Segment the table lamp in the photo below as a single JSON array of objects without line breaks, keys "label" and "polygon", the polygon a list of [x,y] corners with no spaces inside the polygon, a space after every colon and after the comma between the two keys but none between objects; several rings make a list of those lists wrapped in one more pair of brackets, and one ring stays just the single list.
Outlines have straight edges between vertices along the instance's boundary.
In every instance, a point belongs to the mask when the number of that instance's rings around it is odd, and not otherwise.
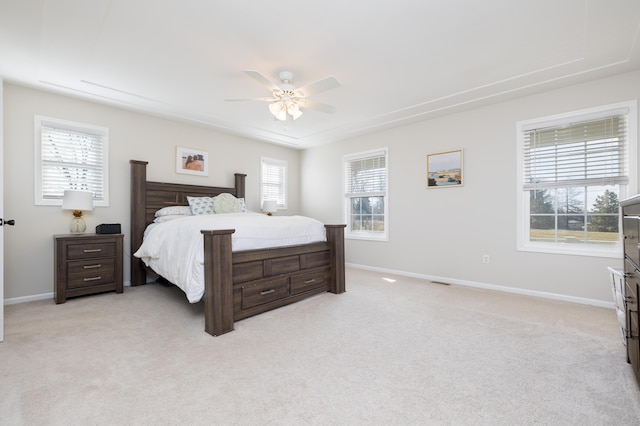
[{"label": "table lamp", "polygon": [[262,209],[267,215],[271,216],[273,213],[277,211],[277,204],[276,200],[264,200]]},{"label": "table lamp", "polygon": [[71,233],[76,234],[84,233],[86,229],[86,223],[82,217],[83,211],[89,211],[93,210],[93,192],[77,190],[65,190],[63,195],[62,210],[72,210],[73,218],[70,224],[70,229]]}]

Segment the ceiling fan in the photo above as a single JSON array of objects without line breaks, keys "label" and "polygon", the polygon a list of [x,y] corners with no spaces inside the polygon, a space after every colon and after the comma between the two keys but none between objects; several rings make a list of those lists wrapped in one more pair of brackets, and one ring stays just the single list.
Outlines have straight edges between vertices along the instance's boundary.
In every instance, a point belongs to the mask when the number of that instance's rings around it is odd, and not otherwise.
[{"label": "ceiling fan", "polygon": [[277,84],[273,82],[258,71],[250,70],[243,70],[246,74],[267,88],[271,93],[272,97],[267,97],[243,99],[226,99],[226,101],[263,101],[270,102],[269,106],[269,110],[276,119],[283,121],[287,121],[287,115],[289,115],[295,120],[300,117],[303,113],[300,108],[312,109],[327,113],[334,113],[335,107],[330,105],[319,103],[308,99],[308,97],[328,90],[340,87],[340,83],[332,76],[330,76],[300,88],[296,88],[292,83],[294,76],[292,72],[288,71],[281,71],[278,76],[282,83]]}]

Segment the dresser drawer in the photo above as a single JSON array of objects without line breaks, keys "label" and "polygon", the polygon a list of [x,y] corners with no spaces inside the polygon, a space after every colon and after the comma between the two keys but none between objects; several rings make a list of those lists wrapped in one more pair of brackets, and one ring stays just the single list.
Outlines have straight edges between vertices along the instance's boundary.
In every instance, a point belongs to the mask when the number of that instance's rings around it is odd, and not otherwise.
[{"label": "dresser drawer", "polygon": [[105,284],[115,282],[115,258],[105,258],[101,259],[82,261],[73,261],[67,263],[67,288],[74,288]]},{"label": "dresser drawer", "polygon": [[631,200],[627,200],[620,203],[622,207],[623,213],[623,215],[628,216],[640,216],[640,203],[638,202],[630,204],[627,203]]},{"label": "dresser drawer", "polygon": [[242,309],[246,309],[287,297],[289,296],[289,277],[286,275],[275,277],[262,280],[241,286]]},{"label": "dresser drawer", "polygon": [[640,245],[639,247],[640,239],[640,218],[631,216],[633,217],[623,217],[624,249],[625,254],[636,266],[640,266]]},{"label": "dresser drawer", "polygon": [[294,295],[321,288],[327,288],[329,276],[329,268],[318,268],[301,273],[291,274],[291,294]]},{"label": "dresser drawer", "polygon": [[67,254],[66,258],[69,260],[85,259],[101,257],[114,257],[116,253],[116,246],[115,242],[107,242],[82,243],[74,244],[67,244]]}]

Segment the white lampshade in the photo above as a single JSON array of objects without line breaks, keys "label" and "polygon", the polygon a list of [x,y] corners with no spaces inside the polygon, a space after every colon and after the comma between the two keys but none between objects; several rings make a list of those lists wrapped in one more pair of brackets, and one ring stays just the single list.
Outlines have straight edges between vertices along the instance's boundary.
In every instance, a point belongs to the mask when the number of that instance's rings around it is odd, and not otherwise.
[{"label": "white lampshade", "polygon": [[93,210],[93,196],[92,192],[75,190],[65,190],[63,195],[62,210],[73,210],[73,218],[70,224],[70,231],[75,234],[83,233],[86,229],[86,224],[82,216],[82,211],[88,211]]},{"label": "white lampshade", "polygon": [[92,192],[88,191],[74,190],[65,190],[63,197],[62,210],[70,210],[89,211],[93,210],[93,196]]},{"label": "white lampshade", "polygon": [[277,211],[277,201],[275,200],[264,200],[262,210],[268,214],[272,214],[272,213]]}]

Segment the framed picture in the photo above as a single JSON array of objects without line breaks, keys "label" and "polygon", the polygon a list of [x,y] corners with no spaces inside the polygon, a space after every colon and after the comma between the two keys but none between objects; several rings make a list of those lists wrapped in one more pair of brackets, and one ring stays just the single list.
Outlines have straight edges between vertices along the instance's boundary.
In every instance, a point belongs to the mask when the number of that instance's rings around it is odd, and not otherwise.
[{"label": "framed picture", "polygon": [[208,176],[208,152],[200,151],[194,149],[181,147],[177,147],[176,160],[176,172],[179,173],[204,176]]},{"label": "framed picture", "polygon": [[427,167],[427,188],[435,188],[458,187],[463,185],[463,149],[433,154],[428,154],[426,159]]}]

